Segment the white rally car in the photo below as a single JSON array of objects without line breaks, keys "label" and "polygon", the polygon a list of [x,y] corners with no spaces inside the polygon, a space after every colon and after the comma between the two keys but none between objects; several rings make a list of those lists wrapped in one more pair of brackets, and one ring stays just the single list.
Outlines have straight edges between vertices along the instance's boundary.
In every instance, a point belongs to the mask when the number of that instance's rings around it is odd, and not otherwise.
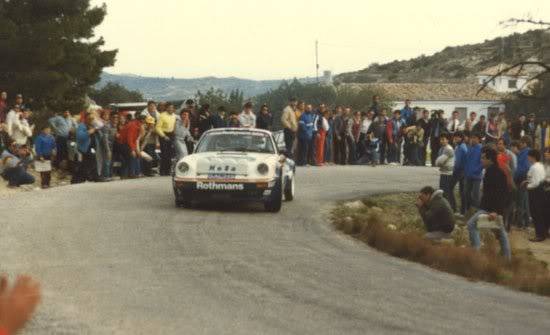
[{"label": "white rally car", "polygon": [[176,163],[173,178],[173,185],[176,207],[189,207],[193,201],[209,202],[226,199],[249,200],[263,201],[266,211],[277,212],[281,209],[283,199],[290,201],[294,200],[295,186],[295,162],[282,155],[281,141],[268,131],[256,129],[232,128],[222,128],[206,131],[199,141],[193,154],[185,157]]}]

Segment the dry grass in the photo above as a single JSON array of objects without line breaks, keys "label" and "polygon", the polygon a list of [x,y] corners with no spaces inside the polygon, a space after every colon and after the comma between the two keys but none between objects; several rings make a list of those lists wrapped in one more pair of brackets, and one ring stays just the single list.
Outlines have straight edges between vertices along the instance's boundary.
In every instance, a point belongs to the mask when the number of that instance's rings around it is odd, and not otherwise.
[{"label": "dry grass", "polygon": [[493,234],[489,233],[482,234],[483,248],[478,252],[469,247],[469,242],[466,228],[458,226],[453,235],[454,244],[435,244],[423,238],[424,228],[413,204],[414,194],[400,194],[398,195],[386,195],[367,199],[362,202],[367,206],[356,208],[349,208],[341,205],[332,212],[332,220],[337,229],[349,234],[375,248],[391,255],[426,265],[438,270],[462,276],[472,280],[479,280],[507,286],[519,290],[543,295],[550,296],[550,273],[545,263],[537,260],[528,251],[516,249],[512,244],[513,254],[513,260],[508,262],[498,255],[499,245]]}]

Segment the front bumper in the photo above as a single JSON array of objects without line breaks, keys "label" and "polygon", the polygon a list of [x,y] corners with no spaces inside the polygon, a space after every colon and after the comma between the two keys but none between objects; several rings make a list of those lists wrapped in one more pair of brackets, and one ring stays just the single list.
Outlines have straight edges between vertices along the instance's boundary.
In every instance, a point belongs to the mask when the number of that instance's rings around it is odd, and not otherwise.
[{"label": "front bumper", "polygon": [[266,179],[258,180],[224,180],[202,179],[182,179],[174,178],[173,183],[174,193],[176,197],[182,199],[202,201],[223,200],[241,199],[246,200],[256,200],[263,201],[268,200],[276,183],[276,179],[270,180]]}]

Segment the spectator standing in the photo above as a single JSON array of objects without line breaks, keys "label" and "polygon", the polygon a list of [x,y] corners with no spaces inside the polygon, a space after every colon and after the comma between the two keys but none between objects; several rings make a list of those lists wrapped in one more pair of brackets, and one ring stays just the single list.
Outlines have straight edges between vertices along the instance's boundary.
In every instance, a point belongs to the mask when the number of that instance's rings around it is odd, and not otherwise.
[{"label": "spectator standing", "polygon": [[321,126],[317,133],[316,142],[317,151],[316,152],[316,165],[320,166],[324,165],[325,161],[325,143],[327,134],[330,128],[328,120],[329,112],[325,109],[321,118]]},{"label": "spectator standing", "polygon": [[160,114],[157,109],[157,106],[155,102],[155,101],[150,100],[152,101],[148,101],[147,108],[147,114],[155,119],[155,123],[158,122],[159,118],[160,118]]},{"label": "spectator standing", "polygon": [[443,118],[443,111],[434,111],[431,117],[430,124],[430,137],[431,159],[431,166],[435,167],[435,163],[440,147],[440,143],[439,138],[442,133],[446,132],[445,121]]},{"label": "spectator standing", "polygon": [[530,115],[529,113],[529,118],[526,127],[526,135],[530,137],[531,137],[532,141],[531,143],[534,144],[535,142],[535,137],[537,126],[537,124],[536,115],[532,113]]},{"label": "spectator standing", "polygon": [[295,98],[291,98],[287,106],[283,110],[281,118],[281,123],[283,127],[284,137],[286,150],[286,154],[290,157],[292,157],[292,151],[296,137],[296,133],[298,129],[298,123],[296,118],[295,111],[297,105],[297,101]]},{"label": "spectator standing", "polygon": [[[211,118],[212,127],[215,128],[225,128],[227,125],[226,115],[226,111],[224,106],[219,106],[216,112],[216,113],[213,114]],[[189,116],[189,109],[182,109],[182,113],[185,110]],[[180,116],[181,118],[181,114],[180,112]]]},{"label": "spectator standing", "polygon": [[451,207],[455,211],[456,207],[456,203],[452,188],[452,180],[454,165],[454,161],[455,161],[453,148],[450,144],[450,135],[446,133],[442,133],[440,137],[440,142],[441,146],[436,161],[436,166],[439,167],[440,177],[440,189],[444,191],[444,196],[450,203]]},{"label": "spectator standing", "polygon": [[[227,125],[231,128],[240,128],[239,116],[237,113],[233,112],[229,114],[231,115],[230,116]],[[292,153],[291,151],[287,153],[290,155]],[[195,140],[199,140],[198,139],[197,137],[196,139],[194,135]],[[285,144],[286,146],[286,141]]]},{"label": "spectator standing", "polygon": [[511,124],[510,135],[511,135],[511,139],[514,140],[519,141],[522,137],[526,135],[527,131],[527,127],[526,118],[525,114],[520,114],[517,120]]},{"label": "spectator standing", "polygon": [[417,122],[417,124],[407,128],[406,131],[405,141],[406,145],[404,152],[405,152],[405,159],[407,164],[414,166],[421,166],[421,152],[424,147],[424,131],[420,123]]},{"label": "spectator standing", "polygon": [[334,143],[334,117],[333,112],[331,112],[327,110],[328,116],[326,117],[327,119],[329,128],[328,129],[325,142],[325,156],[324,158],[325,162],[330,163],[334,163],[334,155],[333,157],[334,149],[333,151]]},{"label": "spectator standing", "polygon": [[448,127],[447,125],[448,130],[452,138],[452,135],[460,129],[460,125],[459,112],[455,110],[456,111],[453,111],[452,115],[448,122]]},{"label": "spectator standing", "polygon": [[8,110],[8,103],[7,101],[8,97],[7,92],[1,92],[0,95],[0,124],[5,123]]},{"label": "spectator standing", "polygon": [[373,137],[379,140],[379,144],[378,148],[379,158],[378,164],[384,165],[386,163],[387,143],[387,125],[389,121],[386,115],[386,110],[382,109],[377,117],[376,117],[372,126],[373,130]]},{"label": "spectator standing", "polygon": [[419,151],[420,165],[422,166],[426,166],[427,154],[428,142],[429,144],[431,130],[430,129],[431,125],[429,117],[429,111],[425,109],[422,112],[422,117],[416,123],[422,128],[423,132],[422,145]]},{"label": "spectator standing", "polygon": [[487,125],[486,118],[484,115],[481,115],[478,122],[474,125],[472,133],[475,133],[479,135],[481,143],[483,142],[486,134],[487,129]]},{"label": "spectator standing", "polygon": [[505,112],[499,112],[496,122],[497,122],[497,138],[501,138],[505,139],[505,143],[508,145],[510,144],[511,140],[508,130],[508,123],[505,116]]},{"label": "spectator standing", "polygon": [[172,158],[174,157],[174,149],[173,144],[175,127],[176,123],[176,118],[174,105],[170,104],[167,107],[167,111],[161,113],[158,121],[156,127],[156,131],[159,137],[161,153],[160,172],[160,176],[166,176],[170,175],[171,165]]},{"label": "spectator standing", "polygon": [[63,112],[63,116],[58,113],[51,117],[48,121],[54,136],[57,147],[57,154],[54,163],[54,167],[60,167],[61,163],[68,160],[68,145],[70,136],[76,132],[77,125],[76,121],[72,117],[71,112],[67,110]]},{"label": "spectator standing", "polygon": [[203,104],[201,107],[199,115],[199,138],[207,131],[213,128],[213,124],[212,117],[210,110],[210,105],[208,104]]},{"label": "spectator standing", "polygon": [[450,237],[455,225],[454,217],[450,206],[447,200],[444,198],[442,190],[435,191],[432,187],[427,186],[422,189],[419,194],[416,203],[419,213],[422,218],[427,233],[424,238],[436,241]]},{"label": "spectator standing", "polygon": [[527,178],[530,165],[528,154],[531,149],[532,142],[531,141],[531,137],[527,136],[523,136],[519,142],[519,152],[517,155],[517,168],[514,176],[514,180],[518,189],[518,207],[519,223],[520,227],[526,228],[528,226],[530,219],[530,214],[529,197],[527,189],[525,187],[521,187],[523,183]]},{"label": "spectator standing", "polygon": [[471,207],[479,208],[480,200],[480,190],[483,170],[483,166],[481,160],[481,152],[482,148],[481,141],[481,135],[475,133],[470,136],[470,144],[464,165],[465,185],[465,197],[466,203],[465,210],[468,211]]},{"label": "spectator standing", "polygon": [[482,215],[486,215],[490,221],[496,222],[495,229],[498,234],[502,254],[507,260],[511,260],[511,251],[507,233],[502,218],[505,214],[505,209],[508,204],[509,198],[509,193],[504,172],[498,167],[496,150],[490,147],[485,147],[481,156],[481,159],[485,173],[483,180],[483,194],[481,199],[480,208],[468,222],[467,225],[472,246],[477,250],[481,247],[480,234],[479,232],[478,221]]},{"label": "spectator standing", "polygon": [[411,106],[411,100],[407,99],[406,98],[404,108],[400,110],[401,116],[402,118],[405,123],[406,127],[414,124],[414,118],[415,112]]},{"label": "spectator standing", "polygon": [[548,231],[550,224],[545,217],[546,208],[544,208],[550,204],[545,203],[544,184],[546,177],[546,173],[544,165],[541,162],[541,152],[535,149],[533,149],[528,151],[528,159],[531,165],[527,174],[527,178],[523,183],[521,187],[527,189],[529,201],[530,211],[535,228],[536,236],[529,240],[533,242],[543,242],[548,236]]},{"label": "spectator standing", "polygon": [[256,126],[257,128],[271,131],[272,129],[273,122],[273,118],[269,110],[269,107],[265,104],[261,106],[259,114],[256,120]]},{"label": "spectator standing", "polygon": [[35,165],[36,170],[40,172],[41,180],[41,186],[44,190],[50,187],[51,175],[51,161],[55,153],[56,147],[56,143],[55,139],[51,134],[51,129],[49,126],[45,126],[37,137],[35,141],[35,147],[36,159],[39,163],[39,165],[45,165],[39,168]]},{"label": "spectator standing", "polygon": [[544,153],[548,147],[549,149],[550,147],[550,127],[548,123],[548,120],[543,120],[537,127],[537,129],[535,133],[535,148]]},{"label": "spectator standing", "polygon": [[122,143],[124,144],[124,159],[122,167],[121,177],[133,179],[140,177],[141,172],[140,164],[141,158],[139,143],[140,136],[142,136],[142,119],[133,119],[126,123],[123,133]]},{"label": "spectator standing", "polygon": [[356,163],[358,158],[358,144],[360,133],[361,121],[361,114],[358,110],[352,114],[351,109],[346,107],[346,113],[347,115],[349,112],[350,118],[348,119],[347,134],[346,138],[349,152],[348,155],[348,164],[352,165]]},{"label": "spectator standing", "polygon": [[477,123],[477,113],[475,112],[471,112],[468,119],[466,119],[464,124],[463,129],[465,132],[469,132],[471,133],[473,131],[474,127]]},{"label": "spectator standing", "polygon": [[251,102],[247,102],[244,106],[244,108],[242,112],[239,116],[239,120],[241,128],[255,128],[256,126],[256,116],[253,111],[253,105]]},{"label": "spectator standing", "polygon": [[183,109],[180,114],[177,118],[175,129],[175,138],[174,143],[176,156],[176,160],[178,161],[188,155],[190,151],[188,149],[188,143],[194,141],[191,133],[189,128],[190,124],[189,115],[189,110]]},{"label": "spectator standing", "polygon": [[402,130],[405,124],[401,117],[401,112],[398,110],[394,111],[394,116],[387,125],[387,132],[388,154],[388,163],[393,164],[400,164],[401,158],[402,138]]},{"label": "spectator standing", "polygon": [[313,149],[313,136],[314,120],[313,109],[312,105],[307,105],[305,111],[301,116],[299,122],[298,137],[300,152],[299,150],[299,155],[298,166],[304,166],[307,164],[314,164]]},{"label": "spectator standing", "polygon": [[453,136],[453,140],[455,147],[455,163],[453,169],[453,176],[450,189],[451,205],[455,214],[458,210],[456,203],[454,192],[456,186],[458,183],[458,192],[460,196],[460,214],[466,214],[466,194],[464,190],[464,176],[466,168],[466,159],[468,155],[468,147],[464,140],[464,133],[460,131],[456,131]]},{"label": "spectator standing", "polygon": [[26,171],[26,167],[23,160],[28,154],[28,150],[18,145],[11,139],[9,139],[6,149],[0,154],[0,174],[4,179],[8,181],[8,187],[13,188],[21,186],[21,185],[34,184],[35,178]]},{"label": "spectator standing", "polygon": [[94,126],[94,115],[88,112],[85,117],[85,121],[79,124],[76,133],[76,142],[78,153],[78,162],[76,171],[71,182],[72,183],[82,183],[86,181],[97,181],[98,177],[97,172],[97,166],[95,154],[95,146],[96,144],[95,137],[97,130]]},{"label": "spectator standing", "polygon": [[346,153],[347,150],[346,139],[347,121],[343,111],[342,107],[336,107],[336,114],[334,118],[334,161],[336,164],[345,165],[347,156]]},{"label": "spectator standing", "polygon": [[160,147],[158,136],[155,130],[155,119],[151,116],[147,116],[143,126],[144,128],[142,136],[140,136],[139,145],[140,155],[141,161],[142,171],[145,176],[150,177],[154,176],[153,168],[158,165],[159,158],[155,150]]},{"label": "spectator standing", "polygon": [[488,144],[495,144],[499,137],[499,130],[498,123],[496,117],[496,115],[492,113],[489,117],[489,120],[487,124],[487,128],[485,133],[486,135],[486,139],[485,143]]},{"label": "spectator standing", "polygon": [[19,145],[27,145],[29,142],[29,140],[32,135],[34,127],[29,125],[28,119],[30,111],[25,110],[19,114],[19,116],[14,121],[12,125],[12,132],[11,136],[15,141]]}]

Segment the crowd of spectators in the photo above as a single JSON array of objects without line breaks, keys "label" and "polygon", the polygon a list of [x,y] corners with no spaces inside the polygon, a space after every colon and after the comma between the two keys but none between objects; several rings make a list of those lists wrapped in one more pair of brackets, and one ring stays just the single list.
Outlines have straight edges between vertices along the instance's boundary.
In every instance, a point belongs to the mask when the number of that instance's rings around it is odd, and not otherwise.
[{"label": "crowd of spectators", "polygon": [[[321,166],[326,164],[355,165],[394,165],[433,166],[439,169],[441,191],[453,212],[462,215],[472,209],[502,216],[505,227],[516,225],[523,229],[532,223],[536,228],[536,241],[547,238],[550,216],[544,203],[550,203],[549,190],[550,129],[547,120],[537,121],[534,115],[520,115],[511,122],[503,112],[486,116],[472,112],[462,121],[457,110],[447,120],[442,111],[431,111],[411,107],[411,101],[405,100],[404,108],[388,113],[377,96],[373,96],[371,107],[364,111],[358,111],[346,106],[336,106],[330,110],[324,103],[316,106],[292,98],[282,112],[281,119],[287,156],[295,159],[299,166]],[[240,113],[227,113],[223,106],[212,112],[208,104],[198,105],[191,99],[178,106],[168,103],[150,101],[143,111],[114,113],[109,110],[98,110],[73,114],[69,111],[52,115],[41,129],[34,129],[31,110],[19,93],[11,105],[5,92],[0,95],[0,172],[11,188],[34,183],[34,176],[27,171],[31,165],[40,173],[41,187],[49,188],[52,169],[70,172],[72,183],[111,181],[115,175],[123,179],[159,175],[170,175],[173,162],[189,154],[203,133],[212,128],[231,127],[254,128],[273,130],[273,117],[267,105],[262,105],[256,113],[252,102],[247,102]],[[487,198],[493,189],[499,196],[500,206]],[[459,202],[454,197],[458,185]],[[475,232],[472,227],[472,240],[475,245]]]}]

